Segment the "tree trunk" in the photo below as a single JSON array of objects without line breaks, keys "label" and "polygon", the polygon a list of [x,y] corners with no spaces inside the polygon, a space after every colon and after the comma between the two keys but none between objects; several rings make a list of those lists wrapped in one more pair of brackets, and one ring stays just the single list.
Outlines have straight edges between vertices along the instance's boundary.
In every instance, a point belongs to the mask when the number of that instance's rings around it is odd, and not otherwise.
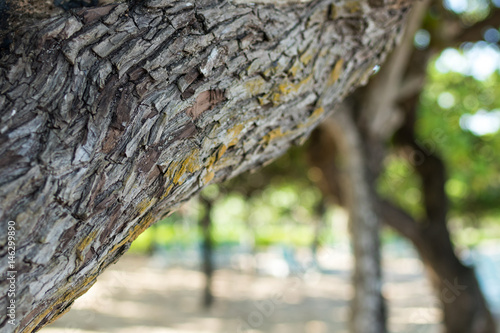
[{"label": "tree trunk", "polygon": [[496,333],[495,322],[488,308],[473,269],[462,264],[455,254],[450,240],[450,236],[445,224],[440,224],[430,226],[422,230],[422,238],[425,242],[415,243],[431,278],[432,283],[442,305],[444,325],[447,333]]},{"label": "tree trunk", "polygon": [[207,199],[200,195],[200,200],[203,204],[204,208],[204,214],[200,220],[200,229],[202,236],[201,244],[202,260],[202,268],[205,278],[205,285],[203,295],[202,304],[204,308],[209,308],[213,303],[212,284],[214,267],[213,262],[213,242],[211,230],[212,228],[211,215],[213,204],[212,200]]},{"label": "tree trunk", "polygon": [[496,333],[495,323],[486,303],[473,269],[464,265],[456,256],[447,226],[448,200],[445,191],[445,184],[447,179],[444,164],[435,153],[431,155],[416,143],[413,135],[414,129],[414,108],[409,114],[404,125],[397,135],[397,141],[405,149],[406,157],[410,160],[415,156],[421,156],[417,163],[413,160],[413,165],[421,179],[426,217],[423,221],[416,221],[407,216],[401,216],[388,202],[379,208],[385,220],[399,232],[408,232],[408,238],[413,242],[427,269],[432,283],[443,308],[445,329],[447,333]]},{"label": "tree trunk", "polygon": [[318,251],[321,246],[321,233],[325,227],[326,211],[327,208],[325,200],[322,197],[315,207],[315,215],[316,219],[314,221],[314,228],[313,239],[311,243],[311,247],[312,259],[314,268],[320,268],[318,260]]},{"label": "tree trunk", "polygon": [[353,280],[354,294],[351,310],[350,333],[386,333],[386,314],[384,301],[382,295],[382,281],[380,259],[379,219],[376,213],[366,165],[365,148],[348,108],[341,106],[331,118],[326,121],[324,125],[333,136],[339,151],[340,164],[342,169],[341,174],[342,180],[340,185],[349,215],[349,225],[354,258]]},{"label": "tree trunk", "polygon": [[450,239],[450,235],[445,222],[431,221],[418,222],[406,213],[389,203],[381,200],[378,206],[381,217],[385,222],[411,241],[417,250],[427,270],[430,279],[443,310],[443,322],[446,333],[497,333],[495,322],[489,310],[473,269],[463,265],[457,257]]},{"label": "tree trunk", "polygon": [[15,319],[0,315],[1,331],[28,332],[37,330],[68,310],[74,299],[88,290],[102,270],[119,258],[142,231],[195,193],[207,183],[220,181],[257,167],[281,154],[293,143],[302,142],[333,106],[367,78],[394,45],[410,3],[404,0],[387,3],[383,1],[336,2],[325,0],[282,4],[278,7],[266,4],[220,2],[215,0],[205,0],[194,3],[169,0],[149,0],[81,9],[40,20],[33,19],[28,26],[17,26],[8,51],[2,53],[0,65],[0,214],[3,231],[10,220],[15,222],[16,261],[9,267],[7,238],[0,239],[1,275],[13,270],[16,282],[15,297],[6,296],[10,284],[3,278],[1,282],[0,307],[5,309],[8,302],[15,301]]}]

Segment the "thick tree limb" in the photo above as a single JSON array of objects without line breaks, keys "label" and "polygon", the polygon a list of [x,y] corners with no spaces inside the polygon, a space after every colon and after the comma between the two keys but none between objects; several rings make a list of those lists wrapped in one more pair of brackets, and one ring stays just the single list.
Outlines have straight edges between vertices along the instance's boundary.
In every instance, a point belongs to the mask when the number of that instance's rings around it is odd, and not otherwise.
[{"label": "thick tree limb", "polygon": [[416,240],[419,236],[418,223],[413,217],[403,210],[392,203],[386,200],[382,200],[377,197],[376,206],[377,212],[383,221],[388,225],[394,229],[399,233],[410,240]]},{"label": "thick tree limb", "polygon": [[[142,231],[208,183],[222,180],[259,166],[283,153],[292,143],[302,141],[333,105],[366,79],[393,46],[408,8],[408,0],[388,4],[379,1],[337,2],[326,0],[283,5],[279,8],[264,4],[237,4],[208,0],[191,3],[166,0],[148,0],[131,7],[121,4],[80,10],[48,19],[19,31],[10,52],[2,57],[0,65],[0,213],[3,229],[9,219],[17,222],[17,254],[16,332],[30,332],[44,326],[69,309],[74,299],[86,291],[105,267],[116,260]],[[0,247],[2,277],[7,269],[6,238],[1,238]],[[7,281],[1,280],[0,307],[6,309]],[[12,329],[2,311],[0,322],[1,332]]]}]

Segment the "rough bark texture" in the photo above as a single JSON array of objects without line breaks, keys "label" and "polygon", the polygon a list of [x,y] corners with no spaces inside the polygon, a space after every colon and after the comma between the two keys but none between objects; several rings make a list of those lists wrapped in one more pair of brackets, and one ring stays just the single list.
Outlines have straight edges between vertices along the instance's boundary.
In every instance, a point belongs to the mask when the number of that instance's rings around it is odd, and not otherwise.
[{"label": "rough bark texture", "polygon": [[[261,165],[281,154],[293,143],[302,141],[331,108],[356,86],[364,82],[393,46],[410,1],[346,1],[318,0],[307,3],[285,3],[280,6],[224,2],[205,0],[194,3],[166,0],[148,0],[134,5],[118,4],[77,10],[37,22],[16,32],[10,51],[3,54],[0,64],[0,221],[4,231],[9,220],[16,221],[16,326],[9,325],[3,309],[0,316],[0,331],[5,332],[29,332],[39,329],[69,309],[73,301],[88,290],[102,270],[121,256],[140,233],[208,183],[220,181]],[[6,238],[0,239],[0,272],[3,277],[8,269]],[[1,279],[0,308],[7,307],[7,281]]]}]

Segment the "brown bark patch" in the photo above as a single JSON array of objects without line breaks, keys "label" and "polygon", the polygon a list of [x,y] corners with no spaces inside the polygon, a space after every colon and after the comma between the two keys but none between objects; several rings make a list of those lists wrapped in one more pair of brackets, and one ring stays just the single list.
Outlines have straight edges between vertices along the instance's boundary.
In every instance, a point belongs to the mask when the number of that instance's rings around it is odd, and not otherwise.
[{"label": "brown bark patch", "polygon": [[112,9],[116,7],[116,5],[109,5],[107,6],[99,7],[88,9],[83,9],[78,12],[79,15],[82,16],[85,23],[90,23],[108,14]]},{"label": "brown bark patch", "polygon": [[167,145],[170,144],[175,141],[189,138],[193,138],[196,134],[197,133],[197,129],[194,123],[190,122],[189,122],[178,130],[172,134],[172,138],[167,142]]},{"label": "brown bark patch", "polygon": [[139,172],[141,172],[148,173],[155,164],[157,161],[160,154],[159,150],[153,148],[149,150],[139,162],[139,166],[138,168]]},{"label": "brown bark patch", "polygon": [[384,6],[384,0],[368,0],[368,2],[370,6],[371,7],[375,8],[379,8]]},{"label": "brown bark patch", "polygon": [[111,151],[115,146],[117,143],[118,139],[122,133],[124,131],[118,130],[120,129],[112,128],[110,127],[107,133],[102,146],[102,151],[103,153],[107,153]]},{"label": "brown bark patch", "polygon": [[105,243],[110,241],[108,237],[116,227],[115,221],[117,221],[117,220],[121,214],[121,210],[122,206],[119,202],[113,209],[111,213],[110,214],[109,223],[106,228],[102,231],[99,237],[101,244],[105,244]]},{"label": "brown bark patch", "polygon": [[205,91],[199,94],[194,104],[191,108],[186,109],[186,114],[190,116],[191,118],[196,119],[205,111],[210,110],[218,104],[226,100],[225,94],[224,90],[215,89],[211,90]]}]

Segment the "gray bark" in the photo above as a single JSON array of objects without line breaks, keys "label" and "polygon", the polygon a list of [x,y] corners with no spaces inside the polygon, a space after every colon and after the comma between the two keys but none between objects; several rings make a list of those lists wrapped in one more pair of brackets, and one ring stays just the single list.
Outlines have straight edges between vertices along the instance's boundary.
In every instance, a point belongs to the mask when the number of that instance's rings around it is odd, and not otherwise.
[{"label": "gray bark", "polygon": [[201,243],[201,251],[202,261],[201,270],[204,272],[205,282],[203,293],[202,304],[203,308],[208,309],[213,305],[214,300],[214,296],[212,291],[213,287],[214,259],[213,257],[214,243],[212,233],[212,212],[214,204],[214,199],[205,198],[203,195],[199,195],[199,202],[203,205],[204,211],[203,216],[200,218],[199,223],[200,231],[202,236]]},{"label": "gray bark", "polygon": [[349,226],[354,259],[354,265],[352,282],[354,289],[354,296],[352,301],[350,327],[350,333],[387,333],[385,304],[382,295],[382,283],[380,245],[379,233],[380,223],[374,205],[374,199],[368,178],[369,174],[366,167],[367,163],[364,144],[348,107],[341,105],[336,113],[324,123],[324,127],[332,135],[339,150],[342,180],[340,185],[349,215]]},{"label": "gray bark", "polygon": [[[10,325],[3,309],[0,315],[0,331],[5,332],[29,332],[37,330],[68,310],[74,300],[88,290],[102,271],[121,256],[142,231],[209,183],[218,182],[259,166],[283,153],[291,144],[303,141],[332,108],[356,86],[365,82],[375,65],[380,63],[395,43],[410,2],[318,0],[306,3],[285,3],[281,5],[233,3],[208,0],[191,3],[167,0],[148,0],[134,6],[115,4],[60,14],[17,29],[10,52],[4,53],[0,63],[0,219],[3,233],[9,220],[16,222],[16,325]],[[0,239],[0,273],[5,277],[8,269],[7,237]],[[8,284],[3,278],[0,283],[0,308],[6,309]]]}]

